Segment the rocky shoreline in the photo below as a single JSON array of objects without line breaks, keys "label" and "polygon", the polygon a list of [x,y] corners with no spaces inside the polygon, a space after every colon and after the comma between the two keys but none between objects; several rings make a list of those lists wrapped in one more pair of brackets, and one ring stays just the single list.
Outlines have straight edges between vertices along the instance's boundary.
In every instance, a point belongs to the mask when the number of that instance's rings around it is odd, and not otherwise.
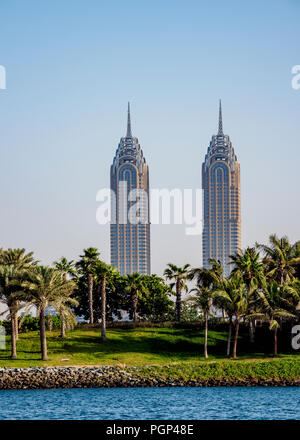
[{"label": "rocky shoreline", "polygon": [[300,386],[300,378],[288,379],[268,378],[270,379],[250,377],[246,379],[219,378],[201,379],[180,379],[172,377],[158,377],[148,366],[146,375],[141,371],[142,369],[138,367],[129,367],[99,366],[97,367],[44,367],[22,368],[0,368],[0,390],[37,389],[68,388],[96,388],[125,387],[203,387],[230,386]]}]

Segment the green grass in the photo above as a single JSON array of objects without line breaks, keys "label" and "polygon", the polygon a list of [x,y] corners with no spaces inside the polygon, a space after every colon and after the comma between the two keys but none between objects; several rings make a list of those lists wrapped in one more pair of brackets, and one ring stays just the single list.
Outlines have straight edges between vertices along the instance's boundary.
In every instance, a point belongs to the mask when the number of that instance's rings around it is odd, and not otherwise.
[{"label": "green grass", "polygon": [[[226,349],[227,332],[209,330],[209,358],[206,362],[203,356],[203,331],[198,329],[158,328],[108,329],[107,333],[108,341],[102,342],[100,338],[100,330],[96,328],[78,328],[68,333],[66,338],[62,340],[59,336],[59,332],[47,332],[48,350],[48,361],[40,361],[40,354],[39,333],[35,332],[20,334],[19,340],[17,344],[18,360],[10,360],[10,342],[8,337],[7,350],[0,350],[0,367],[20,367],[43,366],[76,365],[113,365],[124,364],[128,366],[142,366],[153,365],[159,368],[166,365],[173,365],[176,371],[178,365],[186,367],[189,375],[196,374],[197,368],[202,371],[210,363],[214,365],[219,364],[220,371],[225,368],[221,364],[235,365],[230,368],[238,369],[239,361],[229,360],[224,361]],[[248,343],[248,336],[246,332],[239,340],[239,359],[245,361],[253,358],[258,366],[258,360],[267,359],[269,363],[274,359],[272,355],[259,350],[259,346],[255,346],[251,352]],[[287,353],[279,355],[279,358],[287,361],[293,359],[300,368],[300,353]]]}]

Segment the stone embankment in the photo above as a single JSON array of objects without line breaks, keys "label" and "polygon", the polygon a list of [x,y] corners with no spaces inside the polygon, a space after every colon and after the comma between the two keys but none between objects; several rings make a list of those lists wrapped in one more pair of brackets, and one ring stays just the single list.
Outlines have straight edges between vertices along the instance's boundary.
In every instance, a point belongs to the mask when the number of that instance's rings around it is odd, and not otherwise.
[{"label": "stone embankment", "polygon": [[126,367],[100,366],[98,367],[45,367],[23,368],[0,368],[0,389],[38,389],[61,388],[97,388],[120,387],[173,387],[177,386],[200,387],[229,386],[300,386],[300,378],[290,379],[264,379],[258,378],[236,379],[220,378],[200,379],[184,379],[174,378],[167,375],[163,377],[151,372],[151,367],[147,368],[146,376],[139,367]]}]

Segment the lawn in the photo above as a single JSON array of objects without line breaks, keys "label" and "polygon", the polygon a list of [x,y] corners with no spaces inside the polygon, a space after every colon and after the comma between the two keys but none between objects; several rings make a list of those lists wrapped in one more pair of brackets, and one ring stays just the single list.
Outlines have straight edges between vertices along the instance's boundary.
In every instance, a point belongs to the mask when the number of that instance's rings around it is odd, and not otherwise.
[{"label": "lawn", "polygon": [[[66,339],[61,339],[58,332],[47,332],[48,350],[48,361],[40,361],[40,353],[39,336],[38,332],[21,333],[17,344],[18,360],[10,360],[10,342],[7,336],[7,350],[0,350],[0,367],[60,366],[65,365],[111,365],[124,364],[128,366],[135,366],[154,365],[161,366],[179,363],[188,366],[205,363],[203,355],[203,331],[198,329],[158,328],[146,328],[124,329],[112,328],[107,331],[108,341],[102,342],[100,338],[100,330],[96,328],[79,328],[68,332]],[[225,357],[226,349],[227,331],[210,330],[208,342],[209,350],[209,361],[221,362]],[[238,348],[239,359],[274,359],[270,353],[262,351],[260,346],[249,347],[248,337],[246,333],[241,335]],[[300,360],[299,353],[281,353],[280,358]]]}]

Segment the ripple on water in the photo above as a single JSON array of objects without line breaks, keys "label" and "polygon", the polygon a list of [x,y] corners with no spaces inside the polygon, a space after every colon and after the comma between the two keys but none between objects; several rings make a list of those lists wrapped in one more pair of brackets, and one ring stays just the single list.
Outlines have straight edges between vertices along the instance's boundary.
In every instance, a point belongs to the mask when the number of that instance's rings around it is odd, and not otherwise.
[{"label": "ripple on water", "polygon": [[223,419],[263,419],[267,420],[282,419],[300,419],[300,388],[296,387],[236,387],[194,388],[171,388],[124,388],[102,389],[69,389],[37,390],[0,390],[1,402],[0,419],[55,419],[108,420],[121,419],[125,420],[136,419],[160,419],[180,419],[208,419],[212,420]]}]

